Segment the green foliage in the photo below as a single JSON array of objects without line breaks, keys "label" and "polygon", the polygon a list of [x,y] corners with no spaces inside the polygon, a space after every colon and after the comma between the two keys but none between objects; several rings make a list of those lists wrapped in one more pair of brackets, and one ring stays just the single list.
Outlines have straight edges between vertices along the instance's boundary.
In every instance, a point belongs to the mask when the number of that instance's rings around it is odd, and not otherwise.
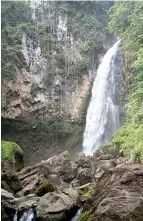
[{"label": "green foliage", "polygon": [[4,141],[2,141],[1,144],[1,156],[2,160],[13,160],[14,155],[17,151],[18,152],[22,154],[23,154],[23,152],[21,148],[14,142]]},{"label": "green foliage", "polygon": [[[36,33],[38,34],[43,52],[48,61],[48,72],[44,80],[44,82],[48,83],[51,75],[52,76],[58,72],[63,78],[69,77],[68,78],[75,76],[82,76],[82,74],[87,72],[91,66],[91,58],[94,52],[95,51],[103,51],[103,36],[108,32],[107,28],[108,17],[107,13],[107,9],[110,7],[111,3],[107,2],[102,3],[96,2],[65,2],[45,2],[43,10],[43,19],[41,20],[39,19],[38,27],[36,29]],[[57,38],[58,34],[57,30],[58,30],[59,15],[60,16],[65,19],[67,27],[67,36],[63,36],[63,38],[60,42]],[[71,48],[71,37],[74,43]],[[52,16],[47,16],[48,13]]]},{"label": "green foliage", "polygon": [[79,215],[79,216],[77,220],[78,221],[91,221],[95,220],[93,219],[91,214],[91,210],[83,212]]},{"label": "green foliage", "polygon": [[142,148],[143,144],[143,124],[141,124],[137,127],[133,127],[133,125],[129,122],[130,123],[123,125],[125,126],[121,128],[118,135],[111,141],[116,145],[121,149],[122,149],[127,156],[138,156],[140,160],[141,163],[143,163],[143,152]]},{"label": "green foliage", "polygon": [[63,154],[65,159],[66,158],[68,160],[70,160],[70,155],[68,151],[65,151]]},{"label": "green foliage", "polygon": [[86,199],[87,197],[88,199],[89,195],[90,197],[93,192],[93,189],[91,185],[85,185],[81,188],[77,189],[80,195]]},{"label": "green foliage", "polygon": [[40,182],[39,186],[37,187],[36,192],[37,196],[42,196],[49,192],[53,192],[57,190],[56,187],[50,180],[46,179],[42,179]]},{"label": "green foliage", "polygon": [[116,157],[119,155],[119,149],[120,149],[118,144],[116,144],[113,142],[107,142],[109,143],[105,143],[104,145],[94,152],[93,157],[94,155],[95,159],[103,155],[107,155],[110,154]]},{"label": "green foliage", "polygon": [[[15,67],[19,59],[16,59],[21,52],[21,36],[24,31],[27,35],[39,42],[42,50],[42,53],[47,61],[47,72],[43,80],[47,85],[52,81],[55,74],[59,73],[63,78],[77,76],[87,72],[91,66],[91,58],[94,52],[101,51],[103,50],[103,37],[108,33],[107,26],[108,19],[107,10],[113,3],[107,2],[76,2],[44,2],[44,4],[40,6],[43,10],[42,17],[38,10],[35,12],[38,22],[31,21],[31,11],[28,2],[19,2],[14,1],[10,2],[2,2],[2,79],[11,79],[14,77]],[[58,29],[59,15],[67,21],[67,32],[66,41],[63,37],[62,41],[58,41]],[[71,48],[71,36],[72,36],[74,43]]]},{"label": "green foliage", "polygon": [[2,1],[1,17],[2,17],[1,27],[2,49],[1,53],[2,59],[1,63],[2,65],[2,79],[13,79],[14,75],[14,67],[16,59],[16,57],[22,48],[21,47],[21,40],[22,32],[27,29],[28,26],[30,21],[30,15],[28,10],[29,8],[28,3],[24,2],[8,1]]},{"label": "green foliage", "polygon": [[2,141],[1,144],[1,159],[3,160],[10,161],[12,164],[15,170],[17,171],[21,170],[24,166],[23,157],[23,152],[21,148],[14,142],[4,141]]},{"label": "green foliage", "polygon": [[127,155],[138,155],[142,164],[143,162],[143,103],[143,24],[142,19],[143,21],[143,15],[142,11],[143,7],[143,2],[117,2],[110,10],[109,12],[111,20],[109,23],[110,30],[116,33],[122,37],[123,41],[123,47],[125,52],[125,59],[131,68],[130,68],[129,72],[124,73],[129,86],[128,91],[129,101],[126,106],[126,121],[124,125],[120,130],[117,136],[113,140],[113,142],[127,153]]}]

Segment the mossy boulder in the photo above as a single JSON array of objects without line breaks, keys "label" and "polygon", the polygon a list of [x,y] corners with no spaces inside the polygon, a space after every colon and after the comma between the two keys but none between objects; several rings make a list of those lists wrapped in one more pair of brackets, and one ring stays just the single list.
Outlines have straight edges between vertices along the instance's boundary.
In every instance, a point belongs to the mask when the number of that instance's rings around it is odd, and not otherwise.
[{"label": "mossy boulder", "polygon": [[10,162],[14,170],[18,171],[21,170],[24,166],[23,156],[23,152],[21,148],[14,142],[6,141],[2,141],[1,144],[1,159],[3,162],[3,167],[4,165],[4,161],[6,161]]},{"label": "mossy boulder", "polygon": [[93,156],[96,158],[97,158],[103,155],[108,155],[106,154],[110,155],[109,154],[115,157],[119,156],[120,153],[120,149],[116,144],[112,142],[107,142],[109,143],[105,143],[104,145],[94,152]]},{"label": "mossy boulder", "polygon": [[93,187],[91,183],[88,183],[84,185],[76,188],[76,189],[78,192],[80,197],[80,201],[84,201],[82,202],[86,201],[87,198],[90,197],[93,192]]},{"label": "mossy boulder", "polygon": [[57,190],[56,186],[49,180],[47,179],[42,179],[40,182],[39,186],[37,187],[36,192],[37,196],[42,196],[49,192],[53,192]]}]

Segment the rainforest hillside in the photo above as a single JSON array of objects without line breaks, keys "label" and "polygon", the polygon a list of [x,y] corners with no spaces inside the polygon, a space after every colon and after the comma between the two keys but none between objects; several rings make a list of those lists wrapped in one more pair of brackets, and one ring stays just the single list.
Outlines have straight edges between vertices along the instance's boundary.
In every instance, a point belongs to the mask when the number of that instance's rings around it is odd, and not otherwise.
[{"label": "rainforest hillside", "polygon": [[119,132],[118,136],[113,139],[113,143],[114,142],[128,154],[137,154],[143,163],[143,101],[143,21],[143,2],[117,2],[109,11],[110,18],[109,27],[110,30],[121,38],[123,43],[124,57],[124,79],[127,91],[128,100],[126,103],[126,118],[125,123]]}]

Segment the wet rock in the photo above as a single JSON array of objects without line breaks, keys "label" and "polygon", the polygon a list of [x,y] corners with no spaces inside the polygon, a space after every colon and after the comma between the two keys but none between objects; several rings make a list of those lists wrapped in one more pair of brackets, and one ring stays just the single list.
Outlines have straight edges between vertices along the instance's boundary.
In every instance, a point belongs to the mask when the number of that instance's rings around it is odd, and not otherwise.
[{"label": "wet rock", "polygon": [[103,160],[109,160],[114,159],[114,156],[110,154],[107,154],[99,156],[96,160],[98,161]]},{"label": "wet rock", "polygon": [[68,183],[72,181],[77,175],[78,169],[77,170],[77,165],[74,163],[70,161],[70,157],[68,151],[66,151],[61,154],[50,159],[49,158],[50,167],[51,165],[51,170],[56,172],[56,173],[60,175],[64,182],[68,182]]},{"label": "wet rock", "polygon": [[13,194],[3,189],[1,189],[1,217],[2,221],[8,221],[12,220],[12,218],[15,212],[15,205],[14,200],[15,198]]},{"label": "wet rock", "polygon": [[78,169],[76,164],[70,161],[69,155],[67,151],[57,156],[55,156],[49,159],[37,164],[34,166],[30,166],[25,168],[18,173],[17,174],[22,184],[23,188],[20,192],[16,193],[20,196],[27,195],[31,193],[35,192],[39,184],[42,179],[47,179],[53,183],[57,188],[59,190],[60,190],[70,185],[65,183],[69,183],[76,178]]},{"label": "wet rock", "polygon": [[38,175],[35,174],[35,175],[28,177],[27,178],[23,180],[22,184],[23,186],[22,190],[17,193],[17,196],[22,197],[20,196],[25,196],[29,194],[34,193],[36,189],[39,182],[39,178]]},{"label": "wet rock", "polygon": [[22,211],[24,209],[28,209],[32,207],[34,207],[34,209],[37,205],[40,199],[40,197],[38,197],[33,194],[29,194],[29,195],[23,197],[17,198],[14,199],[14,204],[15,202],[16,208],[17,210]]},{"label": "wet rock", "polygon": [[54,221],[54,220],[58,221],[62,220],[66,220],[70,217],[68,215],[70,211],[71,210],[78,205],[78,198],[79,196],[77,191],[71,188],[67,188],[69,189],[65,189],[61,192],[62,191],[57,192],[53,192],[45,194],[40,200],[37,207],[37,214],[38,220],[43,221]]},{"label": "wet rock", "polygon": [[90,168],[79,168],[78,173],[77,179],[79,180],[80,185],[83,185],[91,182],[92,180],[92,172]]},{"label": "wet rock", "polygon": [[143,165],[138,165],[132,164],[134,165],[128,165],[120,167],[112,168],[106,171],[99,180],[94,190],[94,193],[90,199],[91,200],[87,200],[83,213],[82,213],[80,221],[83,221],[85,216],[88,214],[91,221],[97,220],[96,221],[106,220],[111,221],[142,221],[143,213]]},{"label": "wet rock", "polygon": [[79,193],[80,197],[80,201],[83,202],[85,202],[88,197],[92,194],[93,190],[92,186],[94,185],[92,183],[88,183],[84,185],[76,188],[76,189]]},{"label": "wet rock", "polygon": [[3,189],[1,189],[1,200],[5,201],[14,200],[14,198],[15,198],[13,194]]},{"label": "wet rock", "polygon": [[5,181],[1,181],[1,188],[8,191],[9,192],[13,192],[10,187]]},{"label": "wet rock", "polygon": [[18,177],[15,173],[9,172],[4,172],[6,173],[1,173],[1,187],[6,190],[10,192],[15,193],[22,189],[22,185]]},{"label": "wet rock", "polygon": [[85,156],[85,154],[81,152],[82,153],[77,153],[76,160],[77,161],[75,161],[78,167],[80,167],[85,168],[83,167],[87,168],[90,168],[91,166],[90,162],[91,158],[90,156]]},{"label": "wet rock", "polygon": [[103,170],[100,168],[99,167],[96,171],[95,178],[94,176],[95,180],[97,180],[104,174],[104,170]]},{"label": "wet rock", "polygon": [[33,194],[27,196],[16,198],[13,194],[8,192],[8,191],[2,189],[1,192],[2,210],[2,219],[3,221],[7,220],[13,220],[13,217],[16,211],[22,211],[26,209],[28,209],[32,207],[35,208],[37,205],[40,199],[40,197],[38,197]]},{"label": "wet rock", "polygon": [[10,208],[5,205],[4,204],[2,201],[1,206],[1,221],[9,221],[13,220],[13,218],[15,211],[13,208]]},{"label": "wet rock", "polygon": [[117,165],[117,163],[115,159],[113,160],[100,160],[98,163],[98,168],[103,169],[101,170],[106,170],[112,168],[112,167],[116,167]]},{"label": "wet rock", "polygon": [[94,152],[93,156],[96,160],[99,156],[100,157],[103,155],[112,155],[114,158],[119,157],[120,153],[119,154],[120,150],[112,143],[107,143],[105,144],[97,150]]}]

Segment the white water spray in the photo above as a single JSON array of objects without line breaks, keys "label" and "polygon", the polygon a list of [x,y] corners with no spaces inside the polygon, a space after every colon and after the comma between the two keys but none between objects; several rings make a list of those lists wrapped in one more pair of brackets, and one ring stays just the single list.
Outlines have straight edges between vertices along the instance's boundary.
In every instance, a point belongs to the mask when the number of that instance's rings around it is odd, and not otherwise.
[{"label": "white water spray", "polygon": [[24,211],[20,218],[18,218],[18,210],[14,216],[13,221],[19,221],[17,220],[22,221],[31,221],[35,220],[34,208],[33,210],[33,208],[29,208],[31,209],[26,209],[28,210]]},{"label": "white water spray", "polygon": [[87,113],[86,122],[86,126],[84,134],[83,145],[84,149],[83,152],[87,155],[92,155],[94,151],[102,145],[110,140],[115,132],[117,132],[118,129],[120,125],[119,122],[119,107],[116,103],[116,85],[115,76],[118,70],[118,65],[116,62],[117,57],[119,53],[117,52],[121,52],[120,45],[120,40],[113,45],[113,47],[108,50],[103,59],[98,69],[96,78],[95,78],[92,90],[92,96]]}]

